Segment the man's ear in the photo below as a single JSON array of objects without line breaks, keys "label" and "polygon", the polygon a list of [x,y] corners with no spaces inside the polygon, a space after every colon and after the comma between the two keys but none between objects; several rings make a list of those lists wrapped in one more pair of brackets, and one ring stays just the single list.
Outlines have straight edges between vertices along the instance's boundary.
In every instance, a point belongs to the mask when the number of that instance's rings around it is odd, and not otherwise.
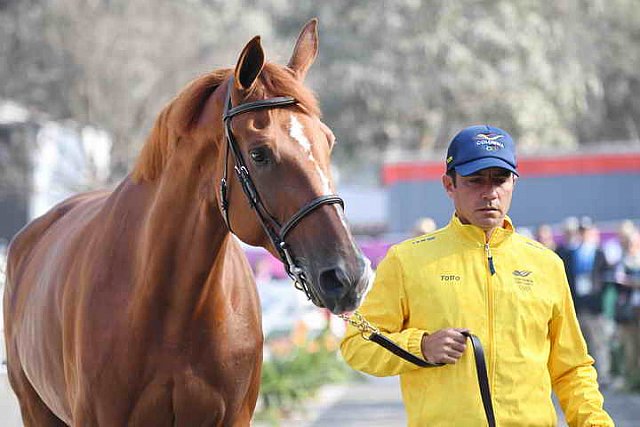
[{"label": "man's ear", "polygon": [[455,188],[455,185],[452,178],[448,175],[446,173],[442,175],[442,182],[443,186],[449,197],[452,197],[452,194]]}]

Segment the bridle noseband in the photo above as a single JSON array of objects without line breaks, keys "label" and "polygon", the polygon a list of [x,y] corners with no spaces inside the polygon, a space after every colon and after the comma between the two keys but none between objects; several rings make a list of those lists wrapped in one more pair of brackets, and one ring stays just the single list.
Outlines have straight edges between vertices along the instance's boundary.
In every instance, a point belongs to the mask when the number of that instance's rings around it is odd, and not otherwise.
[{"label": "bridle noseband", "polygon": [[320,196],[310,201],[302,207],[282,225],[275,217],[268,212],[261,199],[257,189],[252,180],[238,144],[233,134],[231,122],[233,117],[250,111],[296,105],[297,101],[291,97],[277,97],[246,103],[233,107],[231,97],[231,89],[233,85],[233,76],[229,81],[225,100],[223,116],[226,144],[226,151],[223,176],[221,180],[220,194],[221,206],[224,220],[230,232],[232,231],[229,214],[229,195],[228,172],[229,151],[233,154],[235,172],[250,206],[255,212],[264,230],[277,252],[286,269],[287,273],[294,281],[296,288],[303,291],[314,304],[321,306],[318,296],[312,290],[302,268],[297,265],[285,240],[286,235],[306,216],[319,207],[330,204],[339,204],[344,208],[344,200],[335,194]]}]

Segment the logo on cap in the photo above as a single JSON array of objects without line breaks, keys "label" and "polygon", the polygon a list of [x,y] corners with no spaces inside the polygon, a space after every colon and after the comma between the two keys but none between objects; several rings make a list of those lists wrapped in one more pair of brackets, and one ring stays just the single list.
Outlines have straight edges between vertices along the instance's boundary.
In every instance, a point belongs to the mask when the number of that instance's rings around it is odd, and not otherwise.
[{"label": "logo on cap", "polygon": [[473,139],[477,146],[484,148],[487,151],[494,151],[499,150],[504,148],[504,144],[500,141],[505,135],[494,133],[480,133],[473,137]]}]

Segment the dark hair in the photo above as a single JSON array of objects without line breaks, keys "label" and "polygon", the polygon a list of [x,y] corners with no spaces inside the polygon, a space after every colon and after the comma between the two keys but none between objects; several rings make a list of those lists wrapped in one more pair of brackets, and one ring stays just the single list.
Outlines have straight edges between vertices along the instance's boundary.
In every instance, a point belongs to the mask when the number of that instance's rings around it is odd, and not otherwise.
[{"label": "dark hair", "polygon": [[454,187],[456,187],[456,173],[455,169],[451,169],[446,172],[446,175],[450,177],[452,180]]}]

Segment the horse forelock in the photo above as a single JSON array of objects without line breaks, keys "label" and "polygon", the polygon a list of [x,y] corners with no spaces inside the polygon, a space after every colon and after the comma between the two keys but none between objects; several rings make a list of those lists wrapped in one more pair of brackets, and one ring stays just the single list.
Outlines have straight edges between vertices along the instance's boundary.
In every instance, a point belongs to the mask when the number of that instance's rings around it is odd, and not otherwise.
[{"label": "horse forelock", "polygon": [[[191,131],[197,123],[211,94],[230,76],[233,70],[229,69],[221,69],[199,77],[194,80],[173,99],[159,114],[149,135],[136,161],[132,174],[133,181],[152,181],[160,175],[180,139]],[[259,77],[259,88],[271,96],[293,96],[307,112],[313,115],[320,116],[320,111],[317,99],[311,90],[307,88],[296,78],[290,69],[271,63],[266,63]]]},{"label": "horse forelock", "polygon": [[259,80],[264,89],[268,92],[269,96],[290,96],[296,99],[301,106],[309,113],[320,117],[321,113],[317,99],[313,92],[294,76],[293,71],[286,67],[271,63],[266,63],[264,68],[259,77]]}]

